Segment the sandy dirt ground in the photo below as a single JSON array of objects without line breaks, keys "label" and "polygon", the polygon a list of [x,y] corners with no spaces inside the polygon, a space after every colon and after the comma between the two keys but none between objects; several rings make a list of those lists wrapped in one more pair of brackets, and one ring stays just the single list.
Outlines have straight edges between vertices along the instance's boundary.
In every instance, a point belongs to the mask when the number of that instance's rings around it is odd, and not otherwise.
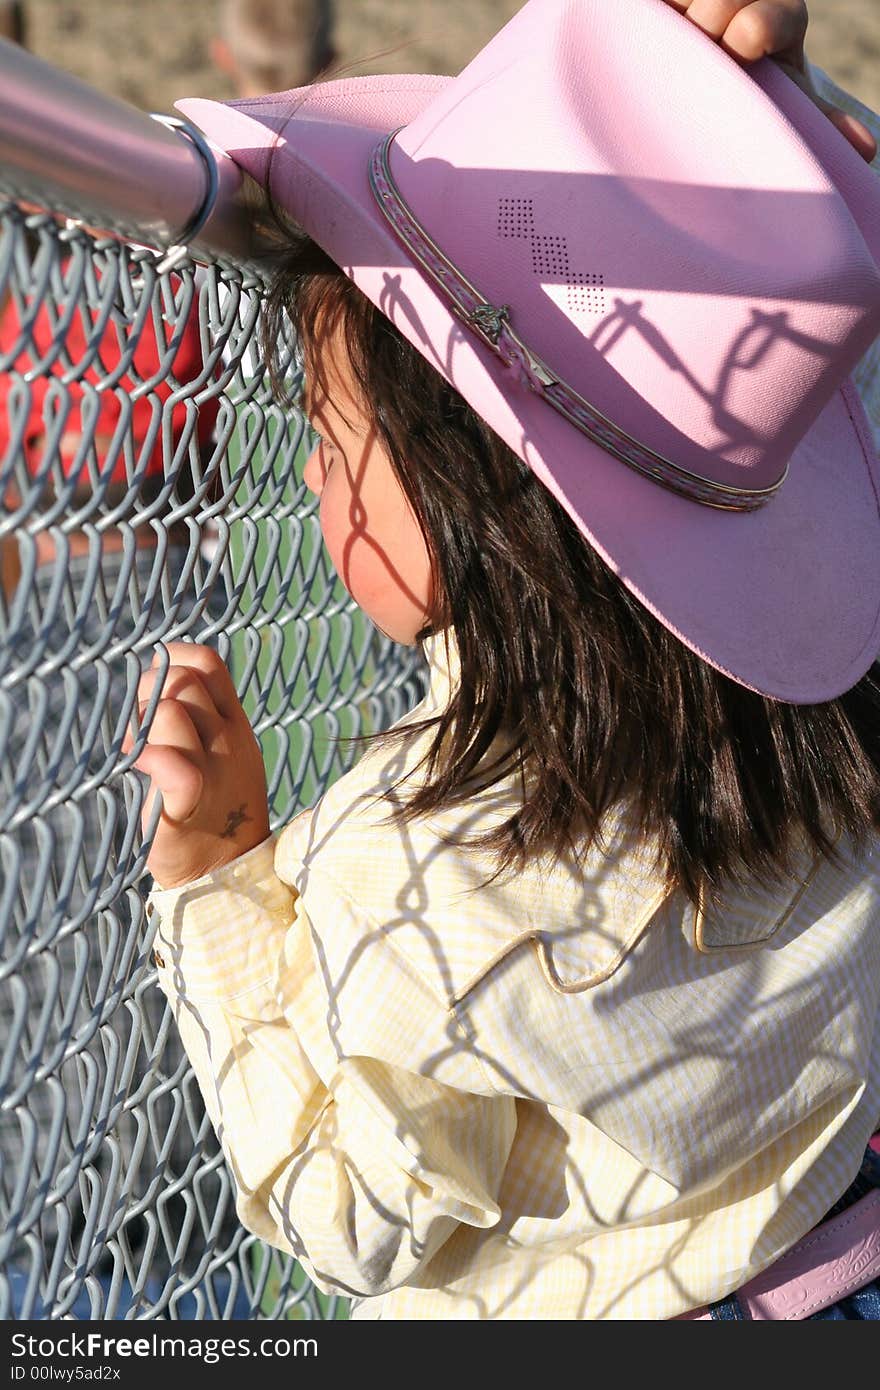
[{"label": "sandy dirt ground", "polygon": [[[209,44],[217,26],[218,0],[27,0],[31,47],[37,54],[105,91],[146,109],[170,111],[176,98],[186,95],[230,97],[229,81],[211,66]],[[357,72],[405,71],[442,73],[458,71],[500,26],[521,7],[522,0],[336,0],[336,46],[343,64],[357,64]],[[812,59],[863,102],[880,109],[880,0],[811,0],[808,51]]]}]

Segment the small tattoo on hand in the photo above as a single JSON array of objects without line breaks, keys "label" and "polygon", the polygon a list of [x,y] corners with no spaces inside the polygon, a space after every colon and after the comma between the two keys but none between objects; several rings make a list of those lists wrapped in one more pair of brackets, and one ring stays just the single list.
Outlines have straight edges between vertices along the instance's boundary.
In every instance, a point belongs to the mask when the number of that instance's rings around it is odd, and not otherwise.
[{"label": "small tattoo on hand", "polygon": [[236,832],[243,822],[253,819],[246,814],[246,803],[244,803],[235,811],[230,811],[227,816],[227,822],[225,827],[221,834],[221,838],[233,838]]}]

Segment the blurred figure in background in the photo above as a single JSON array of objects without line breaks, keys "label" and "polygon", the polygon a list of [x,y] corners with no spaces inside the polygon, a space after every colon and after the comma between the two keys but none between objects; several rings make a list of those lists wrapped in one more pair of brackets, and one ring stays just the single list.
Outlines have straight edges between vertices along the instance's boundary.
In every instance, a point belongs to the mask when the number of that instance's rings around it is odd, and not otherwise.
[{"label": "blurred figure in background", "polygon": [[237,97],[244,98],[308,84],[332,64],[336,56],[333,41],[334,18],[332,0],[220,0],[217,32],[211,42],[210,53],[215,66],[231,80]]},{"label": "blurred figure in background", "polygon": [[26,43],[26,24],[24,0],[0,0],[0,37],[22,45]]}]

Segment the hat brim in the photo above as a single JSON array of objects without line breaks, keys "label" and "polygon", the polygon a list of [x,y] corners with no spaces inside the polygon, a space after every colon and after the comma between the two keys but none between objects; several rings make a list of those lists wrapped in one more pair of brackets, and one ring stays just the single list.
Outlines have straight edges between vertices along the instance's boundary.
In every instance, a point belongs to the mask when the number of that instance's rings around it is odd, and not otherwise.
[{"label": "hat brim", "polygon": [[[343,80],[231,104],[191,98],[176,105],[222,151],[271,192],[275,199],[522,458],[574,518],[584,535],[632,593],[691,650],[728,676],[759,693],[790,703],[820,703],[841,695],[864,675],[880,652],[880,468],[863,409],[851,382],[835,393],[792,456],[787,480],[776,495],[757,511],[737,513],[712,509],[667,491],[618,462],[512,377],[508,369],[458,320],[389,229],[375,203],[368,180],[369,158],[381,137],[412,121],[451,79],[405,76]],[[850,161],[859,157],[813,107],[811,144],[821,143],[826,167],[840,161],[844,181],[860,177]]]}]

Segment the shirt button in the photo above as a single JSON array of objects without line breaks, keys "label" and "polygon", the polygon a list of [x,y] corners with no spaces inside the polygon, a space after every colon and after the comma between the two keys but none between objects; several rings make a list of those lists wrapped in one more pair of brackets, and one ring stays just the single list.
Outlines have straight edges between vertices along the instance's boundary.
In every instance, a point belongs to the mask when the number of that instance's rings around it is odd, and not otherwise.
[{"label": "shirt button", "polygon": [[154,948],[151,955],[152,963],[158,968],[165,968],[165,962],[158,950]]}]

